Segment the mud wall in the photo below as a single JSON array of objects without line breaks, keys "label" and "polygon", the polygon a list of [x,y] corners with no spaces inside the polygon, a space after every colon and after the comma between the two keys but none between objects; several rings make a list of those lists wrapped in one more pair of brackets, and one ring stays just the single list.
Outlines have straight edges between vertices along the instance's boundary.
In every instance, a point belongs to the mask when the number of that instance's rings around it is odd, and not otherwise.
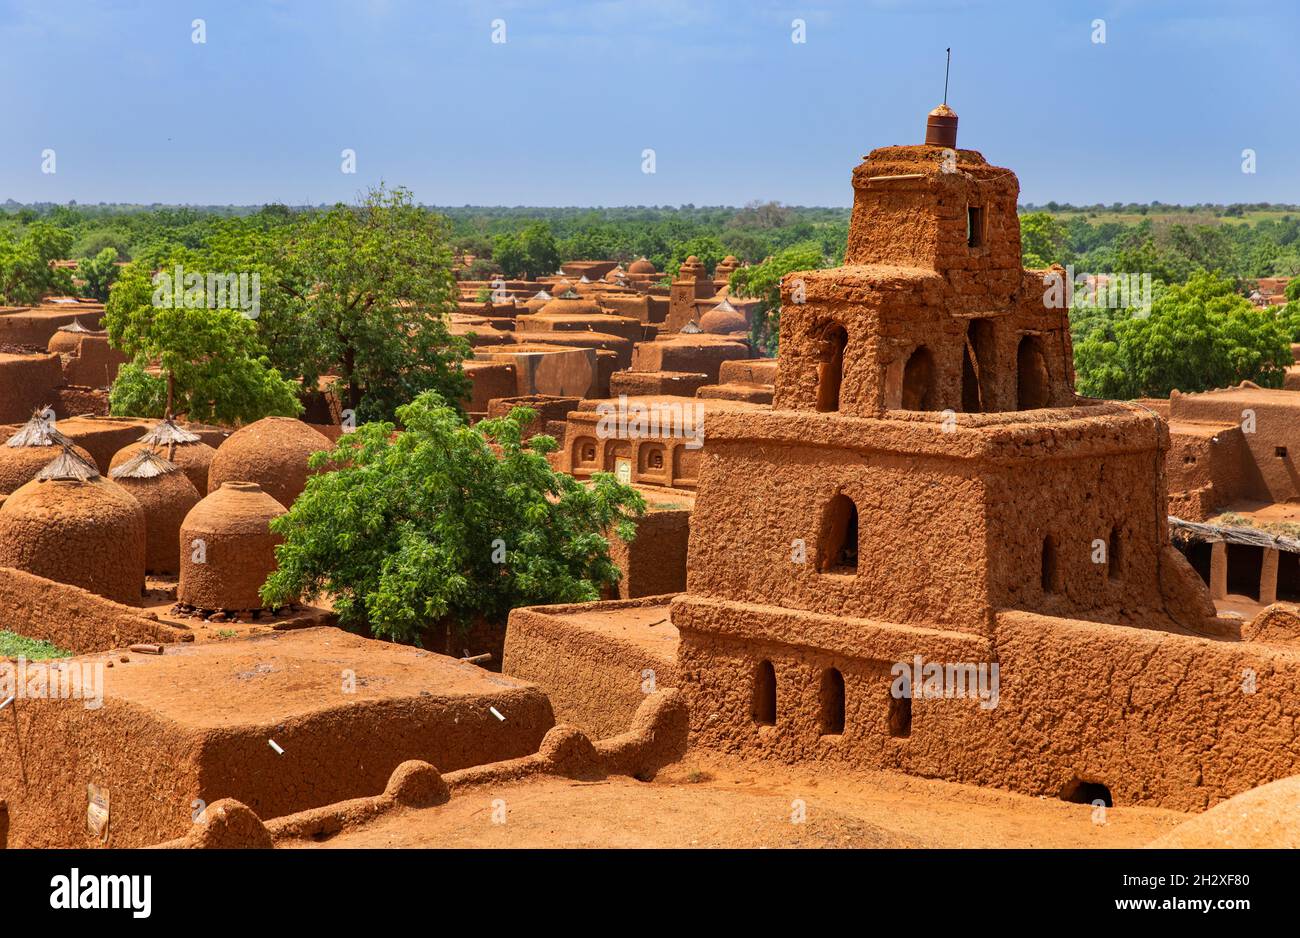
[{"label": "mud wall", "polygon": [[[532,682],[545,690],[559,723],[574,723],[592,736],[605,737],[624,732],[647,697],[647,691],[679,686],[676,643],[665,642],[663,650],[653,650],[631,639],[619,639],[606,633],[578,628],[565,615],[585,608],[571,605],[514,609],[511,613],[506,638],[502,672],[515,678]],[[662,606],[662,597],[599,604],[601,610]],[[654,671],[654,685],[647,684],[646,668]],[[663,618],[669,617],[665,606]]]},{"label": "mud wall", "polygon": [[[908,415],[872,422],[788,411],[710,415],[690,543],[687,589],[692,594],[824,613],[988,633],[995,609],[1013,607],[1110,620],[1167,605],[1159,584],[1167,533],[1164,523],[1164,425],[1151,416],[1110,404],[1021,414],[958,415],[950,427],[940,415]],[[839,546],[852,547],[855,561],[839,557]],[[1045,562],[1050,535],[1054,562]],[[1051,565],[1050,590],[1043,585]]]},{"label": "mud wall", "polygon": [[[1300,710],[1300,656],[1296,650],[1019,613],[1000,613],[992,643],[956,634],[797,613],[760,612],[738,605],[679,597],[672,616],[681,631],[680,684],[690,703],[693,745],[781,762],[834,761],[861,768],[880,768],[1051,797],[1066,796],[1079,781],[1107,786],[1116,805],[1147,805],[1197,812],[1244,790],[1300,771],[1300,736],[1294,725]],[[985,709],[976,695],[912,699],[906,708],[890,693],[895,663],[912,665],[917,654],[926,662],[999,665],[997,705]],[[843,679],[843,727],[828,734],[823,719],[823,679],[832,667]],[[756,719],[757,675],[765,660],[773,666],[776,706],[771,726]]]},{"label": "mud wall", "polygon": [[54,402],[55,389],[64,382],[58,355],[44,354],[17,355],[0,352],[0,423],[19,423],[28,419],[34,410]]},{"label": "mud wall", "polygon": [[1244,453],[1234,445],[1234,455],[1241,460],[1237,478],[1240,486],[1235,497],[1275,502],[1300,500],[1300,396],[1291,391],[1253,388],[1233,388],[1199,394],[1172,394],[1170,400],[1171,421],[1206,421],[1237,428]]},{"label": "mud wall", "polygon": [[1170,447],[1166,461],[1171,515],[1194,521],[1202,521],[1221,510],[1235,500],[1263,490],[1264,486],[1239,426],[1170,423]]},{"label": "mud wall", "polygon": [[191,633],[147,617],[136,610],[78,587],[54,581],[22,571],[6,567],[0,569],[0,629],[10,630],[31,638],[48,641],[75,654],[85,654],[142,642],[167,643],[186,640]]},{"label": "mud wall", "polygon": [[[625,599],[679,592],[685,589],[690,518],[690,508],[651,510],[636,522],[636,537],[631,543],[625,543],[613,532],[605,532],[610,546],[610,557],[623,573],[615,590],[617,598]],[[647,501],[653,501],[653,496],[647,495]]]},{"label": "mud wall", "polygon": [[[436,696],[363,701],[267,724],[252,723],[213,729],[184,725],[112,695],[114,669],[105,672],[105,700],[101,709],[85,709],[81,700],[19,700],[0,735],[0,800],[8,804],[10,847],[98,847],[86,834],[86,784],[105,786],[111,793],[109,847],[140,847],[183,836],[194,828],[197,800],[210,805],[225,797],[239,800],[265,819],[383,791],[392,771],[404,760],[420,758],[448,771],[534,753],[554,719],[545,697],[533,687],[503,691],[497,705],[511,713],[511,720],[501,725],[481,701]],[[268,746],[268,737],[284,747],[284,757]],[[76,740],[76,745],[49,744],[56,740]]]}]

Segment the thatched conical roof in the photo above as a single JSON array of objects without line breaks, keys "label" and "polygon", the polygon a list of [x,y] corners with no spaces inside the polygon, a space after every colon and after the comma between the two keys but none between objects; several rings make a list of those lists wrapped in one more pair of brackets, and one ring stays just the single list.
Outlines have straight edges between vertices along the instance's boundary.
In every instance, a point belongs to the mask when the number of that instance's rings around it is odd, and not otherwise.
[{"label": "thatched conical roof", "polygon": [[100,475],[96,467],[76,453],[70,444],[63,444],[61,453],[57,457],[38,472],[35,477],[38,481],[71,481],[88,482],[98,480]]},{"label": "thatched conical roof", "polygon": [[110,479],[149,479],[177,471],[178,467],[151,449],[145,448],[139,451],[124,463],[110,470]]},{"label": "thatched conical roof", "polygon": [[163,419],[137,441],[152,446],[165,446],[173,444],[187,444],[201,442],[201,437],[189,431],[179,427],[172,419]]},{"label": "thatched conical roof", "polygon": [[73,322],[58,327],[57,331],[73,333],[89,333],[93,331],[83,326],[80,322],[79,318],[74,318]]},{"label": "thatched conical roof", "polygon": [[72,441],[55,428],[53,421],[45,418],[41,415],[49,411],[47,407],[35,412],[30,420],[5,442],[7,446],[16,448],[23,447],[69,445]]}]

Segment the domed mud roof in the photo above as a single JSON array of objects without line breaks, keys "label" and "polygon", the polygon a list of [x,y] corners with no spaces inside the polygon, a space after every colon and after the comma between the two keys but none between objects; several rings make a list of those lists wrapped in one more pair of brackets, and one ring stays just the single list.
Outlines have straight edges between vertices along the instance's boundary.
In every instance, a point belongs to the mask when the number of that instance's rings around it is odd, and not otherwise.
[{"label": "domed mud roof", "polygon": [[603,316],[605,311],[592,299],[581,296],[573,291],[569,291],[545,304],[540,310],[542,316],[554,315]]},{"label": "domed mud roof", "polygon": [[748,324],[744,316],[734,306],[725,299],[702,316],[699,322],[700,330],[707,333],[722,335],[747,330]]},{"label": "domed mud roof", "polygon": [[334,446],[326,436],[296,418],[268,417],[246,426],[232,434],[219,448],[209,468],[208,491],[213,494],[226,482],[255,482],[272,498],[288,508],[305,487],[310,471],[307,460],[315,452],[333,450]]},{"label": "domed mud roof", "polygon": [[125,489],[139,502],[145,513],[146,527],[146,572],[171,575],[179,572],[179,534],[182,521],[200,500],[200,494],[184,472],[150,448],[143,447],[124,463],[110,470],[110,479]]},{"label": "domed mud roof", "polygon": [[93,463],[67,445],[35,477],[8,496],[0,507],[0,566],[10,566],[49,579],[74,585],[122,603],[139,604],[144,581],[146,524],[143,507],[128,491],[101,478]]},{"label": "domed mud roof", "polygon": [[0,495],[13,492],[36,476],[51,460],[56,453],[56,447],[70,446],[80,458],[93,463],[93,457],[84,449],[72,443],[70,439],[56,429],[52,421],[45,420],[38,412],[0,447]]},{"label": "domed mud roof", "polygon": [[224,482],[191,509],[181,523],[179,542],[184,546],[203,541],[203,563],[196,563],[192,552],[182,549],[180,553],[180,576],[177,597],[180,602],[202,609],[244,610],[261,608],[260,588],[276,567],[274,550],[280,539],[269,528],[271,520],[285,514],[285,508],[255,483],[244,481]]},{"label": "domed mud roof", "polygon": [[270,520],[286,513],[286,508],[256,483],[243,481],[227,482],[199,501],[184,519],[184,529],[213,533],[246,534],[260,534],[270,532],[266,526]]}]

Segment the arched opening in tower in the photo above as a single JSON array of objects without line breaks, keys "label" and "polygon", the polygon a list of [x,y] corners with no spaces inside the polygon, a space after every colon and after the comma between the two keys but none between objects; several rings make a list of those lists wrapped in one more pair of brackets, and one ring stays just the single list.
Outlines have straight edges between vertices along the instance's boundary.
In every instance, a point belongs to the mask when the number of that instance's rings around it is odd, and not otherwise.
[{"label": "arched opening in tower", "polygon": [[987,412],[994,409],[991,397],[994,352],[993,323],[984,319],[974,319],[968,326],[963,357],[962,396],[963,411],[968,413]]},{"label": "arched opening in tower", "polygon": [[818,412],[834,412],[840,410],[840,396],[843,372],[844,354],[848,338],[847,333],[843,326],[832,324],[826,328],[821,337],[820,361],[818,369],[817,408]]},{"label": "arched opening in tower", "polygon": [[937,409],[934,402],[935,396],[934,384],[935,374],[933,355],[926,346],[920,346],[912,353],[905,366],[903,375],[901,405],[902,410],[928,411]]},{"label": "arched opening in tower", "polygon": [[1047,407],[1050,399],[1050,380],[1040,338],[1036,336],[1025,336],[1018,347],[1017,356],[1017,374],[1018,410],[1037,409]]},{"label": "arched opening in tower", "polygon": [[845,684],[841,672],[834,668],[826,668],[822,674],[820,689],[820,713],[821,735],[842,735],[845,727]]},{"label": "arched opening in tower", "polygon": [[1041,564],[1040,579],[1042,591],[1046,594],[1056,593],[1060,591],[1061,583],[1056,541],[1053,536],[1049,535],[1043,539],[1041,554]]},{"label": "arched opening in tower", "polygon": [[1107,547],[1107,571],[1108,579],[1115,581],[1121,580],[1123,573],[1123,559],[1120,527],[1116,525],[1111,530]]}]

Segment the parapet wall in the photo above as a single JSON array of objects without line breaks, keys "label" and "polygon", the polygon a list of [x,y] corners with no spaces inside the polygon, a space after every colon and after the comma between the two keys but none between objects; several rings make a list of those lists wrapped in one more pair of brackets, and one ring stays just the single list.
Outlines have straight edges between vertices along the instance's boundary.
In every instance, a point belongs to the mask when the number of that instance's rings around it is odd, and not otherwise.
[{"label": "parapet wall", "polygon": [[670,620],[666,597],[647,598],[586,604],[517,608],[510,613],[502,667],[503,673],[535,683],[546,691],[559,722],[573,723],[594,736],[607,736],[623,732],[651,691],[678,686],[677,635]]},{"label": "parapet wall", "polygon": [[47,641],[76,655],[103,651],[136,643],[169,643],[193,640],[192,633],[151,618],[137,610],[97,595],[78,587],[61,583],[8,567],[0,567],[0,628],[31,638]]}]

